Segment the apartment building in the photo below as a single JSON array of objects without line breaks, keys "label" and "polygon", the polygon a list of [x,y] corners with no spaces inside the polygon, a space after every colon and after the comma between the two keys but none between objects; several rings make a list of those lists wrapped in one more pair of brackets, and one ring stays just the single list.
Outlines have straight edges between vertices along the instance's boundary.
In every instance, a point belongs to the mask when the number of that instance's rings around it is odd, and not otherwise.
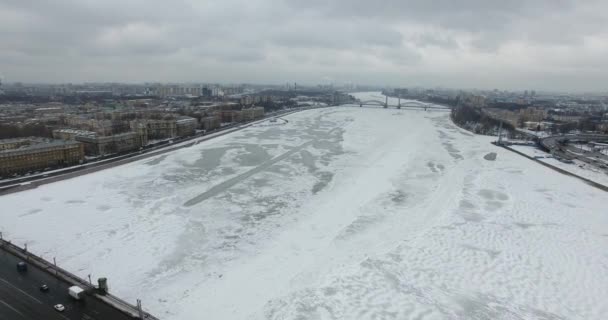
[{"label": "apartment building", "polygon": [[34,171],[52,168],[58,168],[81,163],[84,159],[84,152],[83,145],[75,141],[48,140],[41,138],[26,138],[22,139],[9,139],[12,140],[20,140],[19,142],[13,141],[6,142],[0,139],[0,144],[5,146],[12,145],[14,148],[7,148],[0,150],[0,177],[8,177],[17,174],[23,174]]}]

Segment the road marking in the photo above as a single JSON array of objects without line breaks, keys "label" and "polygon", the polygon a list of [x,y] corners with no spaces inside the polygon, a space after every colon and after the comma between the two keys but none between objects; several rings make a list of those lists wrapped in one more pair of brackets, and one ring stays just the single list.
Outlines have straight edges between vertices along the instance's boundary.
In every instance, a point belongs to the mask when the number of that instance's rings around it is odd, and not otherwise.
[{"label": "road marking", "polygon": [[16,309],[14,308],[10,305],[9,304],[2,300],[0,300],[0,304],[1,303],[6,306],[10,309],[14,311],[15,313],[19,314],[22,318],[26,318],[26,316]]},{"label": "road marking", "polygon": [[1,281],[7,284],[23,294],[27,296],[41,304],[43,304],[43,302],[42,302],[36,298],[32,296],[15,286],[10,283],[2,278],[0,278],[0,282]]},{"label": "road marking", "polygon": [[57,313],[58,315],[62,317],[62,318],[68,320],[72,320],[68,318],[62,314],[61,313]]}]

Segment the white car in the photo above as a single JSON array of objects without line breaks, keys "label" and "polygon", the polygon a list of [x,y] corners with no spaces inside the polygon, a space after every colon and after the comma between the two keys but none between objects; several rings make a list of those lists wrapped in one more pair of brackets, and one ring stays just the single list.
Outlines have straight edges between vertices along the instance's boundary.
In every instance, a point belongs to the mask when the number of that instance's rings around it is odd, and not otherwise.
[{"label": "white car", "polygon": [[55,306],[54,304],[54,309],[60,312],[63,312],[65,310],[65,306],[61,304],[56,304]]}]

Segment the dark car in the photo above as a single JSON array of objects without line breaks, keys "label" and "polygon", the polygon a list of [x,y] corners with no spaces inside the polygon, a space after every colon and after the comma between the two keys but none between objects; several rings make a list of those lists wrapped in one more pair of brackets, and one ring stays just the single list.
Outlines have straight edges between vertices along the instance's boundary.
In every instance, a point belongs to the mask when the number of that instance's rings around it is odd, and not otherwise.
[{"label": "dark car", "polygon": [[19,262],[17,265],[17,270],[21,272],[23,272],[27,271],[27,264],[24,262]]},{"label": "dark car", "polygon": [[49,289],[48,285],[44,284],[42,286],[41,284],[40,291],[45,292],[49,291]]}]

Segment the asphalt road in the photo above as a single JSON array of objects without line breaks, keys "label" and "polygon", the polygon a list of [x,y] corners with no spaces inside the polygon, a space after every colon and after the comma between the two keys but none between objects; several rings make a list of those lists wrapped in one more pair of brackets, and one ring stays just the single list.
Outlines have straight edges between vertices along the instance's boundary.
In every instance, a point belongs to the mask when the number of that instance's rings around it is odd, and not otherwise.
[{"label": "asphalt road", "polygon": [[[20,259],[0,249],[0,320],[106,320],[113,320],[134,319],[129,316],[117,310],[92,296],[87,295],[80,301],[75,300],[68,295],[69,284],[54,277],[50,274],[29,263],[27,272],[18,272],[16,266]],[[66,310],[62,312],[56,311],[53,306],[60,303],[65,306]],[[39,288],[43,284],[47,284],[51,290],[42,293]]]},{"label": "asphalt road", "polygon": [[569,144],[565,146],[564,145],[564,149],[568,150],[574,153],[584,154],[583,155],[578,157],[584,157],[590,159],[588,160],[593,162],[593,161],[597,159],[600,159],[604,161],[608,161],[608,156],[600,152],[591,151],[587,151],[577,147],[577,144]]}]

